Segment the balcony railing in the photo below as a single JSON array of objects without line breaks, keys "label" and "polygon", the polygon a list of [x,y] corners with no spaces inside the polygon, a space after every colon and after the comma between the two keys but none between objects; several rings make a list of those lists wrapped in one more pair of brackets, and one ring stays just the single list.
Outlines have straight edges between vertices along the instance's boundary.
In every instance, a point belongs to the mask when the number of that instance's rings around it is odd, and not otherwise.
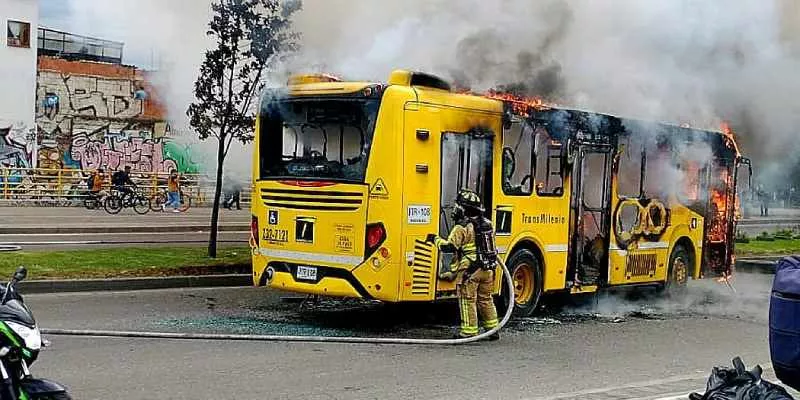
[{"label": "balcony railing", "polygon": [[118,64],[122,63],[124,43],[99,39],[90,37],[77,35],[45,28],[38,28],[38,54],[42,55],[62,57],[66,59],[77,60],[103,62]]}]

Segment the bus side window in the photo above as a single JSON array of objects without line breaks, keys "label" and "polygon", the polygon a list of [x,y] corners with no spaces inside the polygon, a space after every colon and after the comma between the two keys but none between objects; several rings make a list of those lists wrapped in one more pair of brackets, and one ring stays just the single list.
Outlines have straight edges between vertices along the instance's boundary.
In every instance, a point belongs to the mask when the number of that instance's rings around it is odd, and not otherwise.
[{"label": "bus side window", "polygon": [[562,145],[559,141],[552,140],[548,132],[543,128],[538,128],[536,132],[535,153],[536,166],[535,171],[536,191],[539,196],[560,196],[564,194],[563,186],[562,153]]},{"label": "bus side window", "polygon": [[502,176],[503,176],[502,186],[504,194],[512,196],[527,196],[533,194],[533,181],[534,165],[533,160],[534,140],[533,129],[526,123],[519,121],[514,121],[509,129],[504,129],[503,140]]},{"label": "bus side window", "polygon": [[642,141],[635,138],[628,137],[621,140],[619,152],[617,179],[617,184],[618,196],[625,198],[638,198],[642,197],[642,192],[643,162],[645,155]]}]

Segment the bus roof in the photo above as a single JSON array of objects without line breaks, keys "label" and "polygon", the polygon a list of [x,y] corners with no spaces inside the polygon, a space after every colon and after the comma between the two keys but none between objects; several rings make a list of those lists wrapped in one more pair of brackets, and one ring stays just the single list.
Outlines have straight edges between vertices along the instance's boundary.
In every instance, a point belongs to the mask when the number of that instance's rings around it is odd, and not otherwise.
[{"label": "bus roof", "polygon": [[703,139],[712,146],[717,154],[732,157],[738,156],[738,151],[734,139],[731,134],[725,132],[700,129],[653,121],[630,118],[623,118],[611,115],[574,109],[554,107],[536,108],[530,115],[530,119],[537,123],[557,127],[550,132],[558,140],[573,138],[579,133],[587,139],[609,142],[609,138],[616,136],[636,135],[641,132],[648,131],[660,137],[682,137],[688,139]]},{"label": "bus roof", "polygon": [[[288,95],[292,97],[317,96],[337,96],[357,94],[371,88],[391,86],[395,85],[413,87],[420,90],[422,101],[429,99],[444,103],[454,102],[461,106],[496,111],[506,105],[514,104],[514,100],[482,95],[455,93],[445,80],[429,74],[404,70],[395,70],[391,74],[387,83],[360,81],[346,82],[335,76],[324,74],[304,74],[291,76],[287,83]],[[657,130],[659,135],[670,135],[703,138],[711,142],[714,147],[729,148],[736,153],[736,145],[731,135],[725,132],[699,129],[661,122],[627,118],[583,110],[546,105],[529,106],[528,118],[536,122],[552,125],[566,124],[553,132],[560,132],[561,140],[580,131],[584,135],[591,135],[594,139],[631,134],[640,129]]]}]

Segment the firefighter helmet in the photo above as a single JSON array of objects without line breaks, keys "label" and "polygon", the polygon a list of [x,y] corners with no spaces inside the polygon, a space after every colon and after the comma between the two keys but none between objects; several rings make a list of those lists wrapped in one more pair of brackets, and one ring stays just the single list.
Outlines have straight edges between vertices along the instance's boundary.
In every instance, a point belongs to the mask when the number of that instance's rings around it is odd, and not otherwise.
[{"label": "firefighter helmet", "polygon": [[481,214],[485,211],[481,201],[479,195],[475,192],[469,189],[463,189],[459,191],[456,200],[456,204],[461,207],[466,211],[472,211],[476,213]]}]

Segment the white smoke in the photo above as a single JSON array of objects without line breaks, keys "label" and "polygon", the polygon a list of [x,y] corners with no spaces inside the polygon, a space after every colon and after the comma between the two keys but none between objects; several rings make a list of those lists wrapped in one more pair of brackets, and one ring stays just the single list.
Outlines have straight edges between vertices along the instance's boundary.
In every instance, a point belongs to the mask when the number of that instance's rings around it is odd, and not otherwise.
[{"label": "white smoke", "polygon": [[303,35],[304,52],[293,65],[293,70],[323,70],[355,79],[385,80],[392,68],[405,68],[429,71],[464,82],[479,90],[526,81],[528,88],[562,104],[614,114],[715,129],[725,120],[731,121],[742,138],[744,150],[761,162],[762,171],[768,168],[767,161],[792,156],[797,148],[795,127],[800,123],[800,100],[793,98],[800,88],[800,80],[795,77],[800,61],[792,46],[800,35],[793,33],[791,11],[800,16],[789,0],[744,0],[733,3],[680,0],[667,2],[566,0],[525,1],[433,0],[376,1],[370,0],[304,0],[304,9],[297,17],[297,28]]},{"label": "white smoke", "polygon": [[[763,323],[768,320],[769,301],[771,290],[771,275],[740,273],[734,277],[731,287],[711,279],[690,281],[687,291],[673,296],[654,295],[643,290],[623,292],[614,294],[605,293],[596,295],[589,303],[567,307],[561,317],[578,316],[589,316],[611,321],[628,317],[653,317],[708,316],[737,319]],[[637,297],[630,296],[633,292]]]},{"label": "white smoke", "polygon": [[[736,2],[677,0],[667,2],[567,0],[497,0],[303,0],[303,9],[295,17],[297,31],[302,34],[302,51],[288,67],[290,71],[322,71],[340,74],[347,78],[384,81],[395,67],[422,70],[442,75],[481,90],[506,85],[550,98],[561,104],[620,115],[717,129],[721,120],[730,120],[741,136],[744,152],[757,160],[757,171],[780,170],[797,152],[795,127],[800,125],[800,79],[795,78],[800,65],[798,54],[800,10],[791,0],[741,0]],[[171,118],[181,120],[192,98],[192,84],[209,41],[205,35],[211,0],[157,0],[123,1],[67,0],[72,10],[70,31],[125,41],[128,61],[160,69],[164,78],[159,87],[165,88]],[[284,74],[273,80],[282,83]]]}]

